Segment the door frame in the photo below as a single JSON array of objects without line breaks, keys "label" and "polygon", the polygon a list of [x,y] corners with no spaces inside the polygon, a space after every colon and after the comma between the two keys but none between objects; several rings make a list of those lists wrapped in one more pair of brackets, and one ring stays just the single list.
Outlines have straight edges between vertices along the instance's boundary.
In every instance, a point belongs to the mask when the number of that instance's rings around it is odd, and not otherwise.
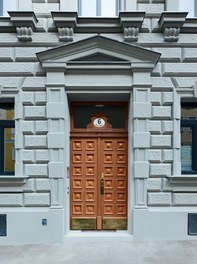
[{"label": "door frame", "polygon": [[[130,195],[129,194],[129,178],[130,173],[129,164],[129,144],[128,123],[128,106],[129,108],[128,102],[114,102],[116,101],[110,102],[91,101],[84,102],[79,101],[75,102],[71,102],[69,107],[70,111],[70,152],[69,152],[71,156],[71,138],[89,138],[93,137],[108,138],[106,137],[113,138],[127,138],[127,232],[129,232],[130,234],[131,226],[130,221],[129,204],[130,204],[129,199]],[[110,105],[114,106],[121,105],[125,106],[125,128],[108,130],[108,129],[104,130],[96,129],[93,130],[79,129],[74,128],[74,106],[77,105],[96,105],[94,104]],[[70,232],[72,232],[70,224],[71,214],[71,190],[70,188],[69,201],[69,228]],[[71,189],[71,176],[70,174],[69,181],[69,185]],[[71,167],[71,160],[70,162],[70,169]]]}]

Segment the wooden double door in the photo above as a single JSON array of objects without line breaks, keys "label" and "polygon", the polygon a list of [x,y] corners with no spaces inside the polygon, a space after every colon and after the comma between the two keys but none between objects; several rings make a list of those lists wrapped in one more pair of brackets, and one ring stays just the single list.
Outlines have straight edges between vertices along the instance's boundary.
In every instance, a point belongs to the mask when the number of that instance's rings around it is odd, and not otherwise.
[{"label": "wooden double door", "polygon": [[127,162],[128,158],[127,151],[128,146],[127,138],[115,136],[117,137],[110,137],[110,135],[103,137],[101,132],[99,135],[92,137],[78,137],[71,138],[71,168],[70,172],[71,176],[71,195],[70,199],[71,203],[71,213],[70,226],[72,230],[127,230],[127,192],[128,170]]}]

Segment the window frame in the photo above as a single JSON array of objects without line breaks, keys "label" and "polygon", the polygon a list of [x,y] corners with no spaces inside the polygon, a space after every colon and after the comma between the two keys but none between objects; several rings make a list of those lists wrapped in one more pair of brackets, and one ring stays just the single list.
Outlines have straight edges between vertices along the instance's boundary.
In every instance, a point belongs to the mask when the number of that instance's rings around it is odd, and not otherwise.
[{"label": "window frame", "polygon": [[[5,171],[4,168],[4,163],[5,159],[4,154],[4,140],[5,142],[4,133],[4,129],[7,128],[15,128],[15,120],[0,120],[0,175],[14,175],[15,173],[15,171]],[[9,108],[14,110],[14,103],[1,103],[0,101],[0,108]]]},{"label": "window frame", "polygon": [[[197,139],[197,118],[196,120],[190,119],[181,119],[181,128],[184,127],[190,127],[192,130],[192,158],[192,169],[191,171],[187,171],[181,170],[182,174],[197,174]],[[193,107],[197,108],[197,104],[193,103],[182,103],[181,106],[181,110],[183,107],[187,107],[191,108]],[[181,139],[181,143],[182,145],[182,141]],[[182,164],[182,159],[181,162]]]},{"label": "window frame", "polygon": [[[103,0],[96,0],[96,12],[96,17],[102,17],[102,10],[101,1]],[[118,16],[118,14],[120,10],[120,0],[115,0],[115,16]],[[82,1],[84,0],[78,0],[78,15],[83,17],[82,12]],[[91,16],[91,17],[95,17],[95,16]]]}]

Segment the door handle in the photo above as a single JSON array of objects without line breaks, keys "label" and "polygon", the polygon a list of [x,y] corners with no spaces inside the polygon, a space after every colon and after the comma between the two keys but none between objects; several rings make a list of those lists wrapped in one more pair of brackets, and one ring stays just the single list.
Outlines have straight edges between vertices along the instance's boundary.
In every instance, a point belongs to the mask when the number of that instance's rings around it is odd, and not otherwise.
[{"label": "door handle", "polygon": [[104,193],[104,173],[101,173],[100,182],[100,194],[103,195]]}]

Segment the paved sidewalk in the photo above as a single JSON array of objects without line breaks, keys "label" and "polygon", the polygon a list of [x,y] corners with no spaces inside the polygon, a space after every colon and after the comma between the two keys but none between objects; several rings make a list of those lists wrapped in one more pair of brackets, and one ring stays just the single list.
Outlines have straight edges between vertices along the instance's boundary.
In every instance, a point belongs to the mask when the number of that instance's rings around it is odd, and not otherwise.
[{"label": "paved sidewalk", "polygon": [[0,264],[32,264],[30,263],[39,264],[78,264],[117,264],[160,264],[197,264],[197,241],[153,241],[149,242],[133,241],[124,241],[118,242],[118,238],[117,241],[111,242],[107,241],[91,242],[78,242],[68,241],[63,244],[47,245],[27,245],[5,246],[0,246]]}]

